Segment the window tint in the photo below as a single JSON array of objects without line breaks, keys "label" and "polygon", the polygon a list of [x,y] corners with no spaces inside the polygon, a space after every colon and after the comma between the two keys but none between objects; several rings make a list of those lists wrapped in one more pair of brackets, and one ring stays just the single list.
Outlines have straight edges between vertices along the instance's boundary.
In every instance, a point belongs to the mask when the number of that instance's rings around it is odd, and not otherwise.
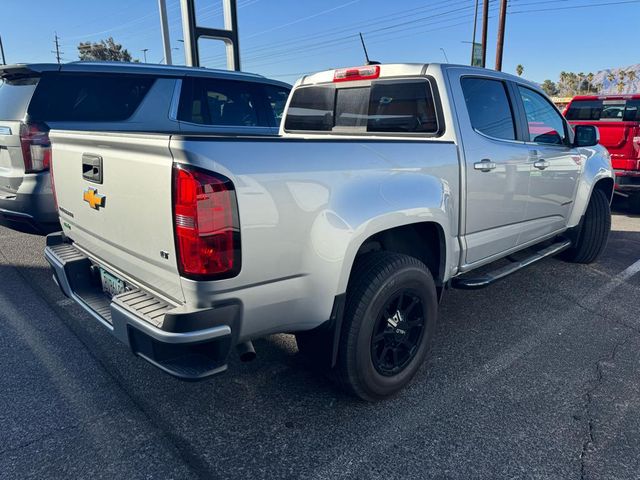
[{"label": "window tint", "polygon": [[268,108],[266,95],[259,84],[233,80],[193,78],[184,80],[178,116],[179,120],[198,124],[216,126],[263,127],[276,127],[276,121]]},{"label": "window tint", "polygon": [[370,87],[347,87],[325,86],[303,87],[294,92],[287,115],[285,129],[290,130],[327,131],[362,133],[368,132],[385,133],[438,133],[438,125],[433,97],[428,82],[424,80],[401,80],[385,81],[373,81]]},{"label": "window tint", "polygon": [[507,93],[505,84],[501,81],[481,78],[462,78],[462,87],[472,126],[477,131],[494,138],[510,140],[515,140],[515,134],[514,119]]},{"label": "window tint", "polygon": [[4,81],[0,81],[0,120],[22,120],[26,114],[27,108],[34,92],[38,80],[34,78],[29,78],[20,80]]},{"label": "window tint", "polygon": [[404,82],[391,81],[387,82],[377,82],[372,87],[369,111],[368,132],[421,132],[434,133],[438,131],[438,125],[433,97],[428,83],[424,81]]},{"label": "window tint", "polygon": [[542,95],[526,87],[518,86],[519,91],[523,102],[527,120],[530,142],[549,144],[564,144],[565,136],[565,125],[561,115]]},{"label": "window tint", "polygon": [[290,90],[282,87],[270,85],[264,85],[264,89],[273,117],[275,120],[275,126],[279,126],[282,119],[284,110],[289,94]]},{"label": "window tint", "polygon": [[285,122],[285,128],[288,130],[331,131],[333,127],[333,117],[335,98],[335,88],[332,86],[306,87],[295,90],[288,110]]},{"label": "window tint", "polygon": [[567,110],[566,117],[569,120],[582,121],[640,121],[640,100],[611,99],[613,100],[577,100],[572,102]]},{"label": "window tint", "polygon": [[86,121],[90,122],[107,121],[122,121],[131,117],[142,101],[154,83],[154,79],[146,76],[112,75],[54,74],[44,74],[36,90],[28,110],[29,115],[33,120],[42,121]]}]

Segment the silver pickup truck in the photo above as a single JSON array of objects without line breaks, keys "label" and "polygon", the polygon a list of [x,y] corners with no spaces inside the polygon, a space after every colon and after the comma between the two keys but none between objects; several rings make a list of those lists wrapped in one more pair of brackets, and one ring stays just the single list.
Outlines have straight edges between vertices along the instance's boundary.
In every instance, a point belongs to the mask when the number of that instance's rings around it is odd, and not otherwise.
[{"label": "silver pickup truck", "polygon": [[256,356],[250,340],[276,333],[295,333],[300,351],[331,371],[346,390],[366,400],[382,399],[395,393],[410,381],[424,361],[434,334],[439,300],[446,288],[479,289],[545,257],[560,253],[567,261],[592,263],[604,249],[610,228],[610,202],[614,184],[609,155],[598,143],[598,130],[590,125],[571,128],[538,86],[513,76],[477,68],[434,64],[386,64],[327,71],[300,78],[289,97],[279,137],[260,137],[240,132],[200,135],[52,131],[52,170],[62,231],[47,238],[46,254],[58,286],[139,356],[174,376],[194,380],[225,371],[230,350],[237,348],[243,360]]}]

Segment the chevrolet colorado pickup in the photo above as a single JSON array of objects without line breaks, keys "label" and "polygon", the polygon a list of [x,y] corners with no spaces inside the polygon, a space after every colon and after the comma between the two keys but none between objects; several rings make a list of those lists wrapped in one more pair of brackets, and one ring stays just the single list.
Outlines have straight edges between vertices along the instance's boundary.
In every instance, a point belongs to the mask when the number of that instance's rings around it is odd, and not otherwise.
[{"label": "chevrolet colorado pickup", "polygon": [[566,108],[564,113],[571,125],[593,125],[598,127],[601,137],[600,143],[609,151],[615,174],[615,192],[626,197],[632,209],[640,214],[640,94],[628,95],[577,96],[573,98]]},{"label": "chevrolet colorado pickup", "polygon": [[[229,130],[260,135],[278,134],[279,121],[290,90],[289,85],[256,75],[200,68],[187,68],[145,64],[130,64],[119,62],[82,62],[63,64],[21,64],[0,66],[0,216],[12,222],[28,223],[37,229],[48,230],[59,221],[49,179],[50,142],[49,129],[108,131],[212,133]],[[179,89],[183,92],[182,100],[174,93]],[[210,82],[214,82],[217,90],[209,89]]]},{"label": "chevrolet colorado pickup", "polygon": [[299,79],[287,102],[280,137],[257,137],[240,132],[214,135],[106,133],[52,131],[52,170],[62,231],[48,236],[46,254],[58,286],[139,356],[172,375],[195,381],[226,370],[229,353],[236,346],[242,359],[256,356],[250,340],[276,333],[295,333],[300,351],[325,366],[346,390],[368,401],[392,396],[411,380],[426,357],[434,334],[439,299],[446,288],[479,289],[543,258],[560,253],[570,262],[593,262],[603,250],[610,230],[610,202],[615,182],[608,152],[598,144],[597,128],[577,125],[574,130],[537,86],[510,75],[471,67],[431,64],[387,64],[326,71]]}]

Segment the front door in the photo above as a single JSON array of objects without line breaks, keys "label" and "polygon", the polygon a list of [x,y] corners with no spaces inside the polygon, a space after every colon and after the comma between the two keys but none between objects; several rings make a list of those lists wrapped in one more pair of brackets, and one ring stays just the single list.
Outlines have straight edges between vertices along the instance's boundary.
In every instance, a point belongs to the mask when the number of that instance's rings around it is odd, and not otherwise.
[{"label": "front door", "polygon": [[580,172],[581,158],[578,151],[570,146],[567,123],[555,107],[541,94],[523,85],[517,85],[516,90],[525,112],[528,139],[529,159],[531,166],[531,174],[529,190],[529,199],[525,211],[525,220],[522,233],[518,240],[520,246],[562,230],[566,226],[568,217],[572,209]]}]

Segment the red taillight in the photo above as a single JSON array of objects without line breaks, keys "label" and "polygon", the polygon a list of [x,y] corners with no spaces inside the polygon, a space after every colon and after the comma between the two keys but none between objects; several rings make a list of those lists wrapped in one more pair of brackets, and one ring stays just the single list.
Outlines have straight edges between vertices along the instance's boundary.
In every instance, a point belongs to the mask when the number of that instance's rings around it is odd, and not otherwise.
[{"label": "red taillight", "polygon": [[25,173],[33,173],[45,171],[50,168],[51,158],[51,144],[49,139],[48,128],[40,124],[35,123],[31,124],[21,124],[20,131],[20,137],[25,169]]},{"label": "red taillight", "polygon": [[182,275],[195,278],[226,278],[236,275],[240,269],[240,234],[235,190],[230,180],[222,176],[187,167],[175,165],[173,177],[174,223],[179,268]]},{"label": "red taillight", "polygon": [[372,65],[368,66],[342,69],[335,70],[333,82],[353,81],[360,80],[367,80],[379,78],[380,74],[380,66],[376,65]]}]

